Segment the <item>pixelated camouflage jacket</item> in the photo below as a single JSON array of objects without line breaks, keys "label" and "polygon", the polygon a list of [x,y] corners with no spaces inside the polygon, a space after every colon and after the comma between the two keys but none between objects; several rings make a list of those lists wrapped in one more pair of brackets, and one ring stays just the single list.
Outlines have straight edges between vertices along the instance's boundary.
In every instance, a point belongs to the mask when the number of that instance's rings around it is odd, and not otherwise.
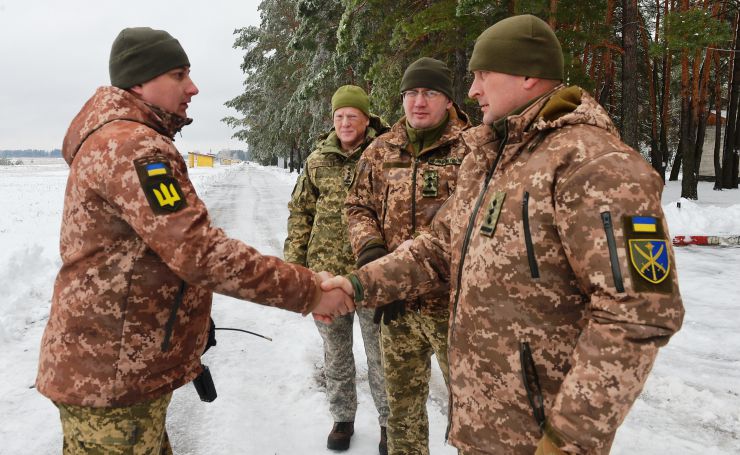
[{"label": "pixelated camouflage jacket", "polygon": [[[608,115],[591,97],[572,86],[566,93],[561,87],[530,106],[521,115],[508,117],[506,141],[497,140],[489,126],[479,126],[463,134],[463,141],[470,150],[459,172],[457,191],[436,216],[432,232],[420,236],[408,250],[386,256],[356,272],[370,306],[430,291],[450,281],[452,308],[449,343],[451,405],[449,440],[467,454],[515,453],[532,454],[541,435],[540,419],[547,419],[543,426],[564,450],[573,453],[608,453],[615,433],[643,387],[658,350],[681,325],[684,312],[678,286],[674,259],[661,205],[662,179],[639,154],[621,142]],[[551,118],[539,115],[557,98],[575,92],[579,95],[570,111]],[[536,403],[535,373],[539,380],[544,412],[537,417],[529,397]]]},{"label": "pixelated camouflage jacket", "polygon": [[370,124],[366,131],[365,139],[360,146],[348,153],[341,150],[336,134],[333,129],[318,142],[314,151],[307,157],[303,173],[298,178],[289,203],[288,235],[284,245],[284,257],[286,261],[302,265],[318,272],[326,270],[334,274],[345,274],[354,269],[355,259],[349,243],[347,227],[347,218],[344,205],[348,190],[354,180],[356,165],[366,147],[379,135],[388,130],[388,125],[379,117],[370,115]]},{"label": "pixelated camouflage jacket", "polygon": [[[400,244],[426,230],[440,207],[455,190],[459,166],[467,150],[459,146],[461,133],[471,126],[467,115],[455,104],[449,111],[448,124],[441,137],[431,145],[421,150],[416,157],[409,150],[409,140],[404,116],[387,133],[378,137],[364,152],[357,167],[357,176],[346,200],[350,241],[355,255],[359,255],[363,250],[373,245],[383,245],[390,251],[395,250]],[[409,299],[406,304],[412,309],[431,314],[447,310],[449,305],[449,290],[440,290],[419,298]]]},{"label": "pixelated camouflage jacket", "polygon": [[[312,271],[262,254],[241,242],[234,240],[212,225],[206,209],[189,180],[186,165],[171,139],[186,120],[154,109],[127,92],[113,87],[100,87],[71,123],[64,141],[62,154],[70,166],[63,213],[60,244],[63,265],[56,279],[49,319],[41,344],[37,390],[58,403],[97,407],[125,406],[158,397],[192,380],[202,371],[200,356],[206,343],[212,291],[299,312],[318,295]],[[154,189],[160,192],[164,203],[157,206]]]}]

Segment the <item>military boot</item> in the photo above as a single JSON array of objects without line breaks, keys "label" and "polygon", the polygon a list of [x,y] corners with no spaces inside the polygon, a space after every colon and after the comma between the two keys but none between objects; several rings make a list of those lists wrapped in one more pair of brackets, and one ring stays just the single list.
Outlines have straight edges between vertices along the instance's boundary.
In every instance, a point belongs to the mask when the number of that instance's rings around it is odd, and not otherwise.
[{"label": "military boot", "polygon": [[327,448],[332,450],[343,451],[349,449],[351,438],[354,432],[354,421],[349,422],[335,422],[327,440]]},{"label": "military boot", "polygon": [[380,435],[379,450],[379,454],[382,455],[388,455],[387,442],[387,434],[386,427],[381,425],[380,429],[381,431]]}]

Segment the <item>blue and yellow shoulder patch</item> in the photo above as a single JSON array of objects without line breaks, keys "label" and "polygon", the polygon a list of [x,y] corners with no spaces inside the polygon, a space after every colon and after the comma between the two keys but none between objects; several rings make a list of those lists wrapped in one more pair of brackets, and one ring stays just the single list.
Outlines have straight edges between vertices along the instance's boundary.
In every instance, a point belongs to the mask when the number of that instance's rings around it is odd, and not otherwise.
[{"label": "blue and yellow shoulder patch", "polygon": [[186,206],[186,202],[178,181],[173,176],[168,162],[162,158],[150,157],[134,160],[134,164],[142,187],[150,206],[155,214],[165,214],[177,212]]},{"label": "blue and yellow shoulder patch", "polygon": [[672,292],[672,283],[667,279],[671,274],[670,244],[666,238],[660,218],[649,216],[624,216],[624,229],[627,254],[631,265],[630,269],[635,289],[639,291],[662,292]]}]

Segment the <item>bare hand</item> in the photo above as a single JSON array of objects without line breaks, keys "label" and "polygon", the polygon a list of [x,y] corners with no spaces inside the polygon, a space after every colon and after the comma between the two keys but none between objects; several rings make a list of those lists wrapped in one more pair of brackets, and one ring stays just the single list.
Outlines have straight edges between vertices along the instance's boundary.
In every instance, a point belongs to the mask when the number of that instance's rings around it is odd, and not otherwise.
[{"label": "bare hand", "polygon": [[322,323],[327,325],[332,323],[333,322],[333,318],[329,316],[312,313],[312,316],[314,320]]},{"label": "bare hand", "polygon": [[317,274],[322,281],[322,289],[323,293],[319,303],[313,310],[314,319],[326,323],[332,322],[333,318],[347,314],[355,310],[354,301],[346,291],[342,288],[335,287],[329,288],[324,288],[323,283],[334,279],[330,273],[323,271]]},{"label": "bare hand", "polygon": [[325,279],[321,282],[321,289],[326,292],[335,289],[339,288],[345,293],[353,299],[354,297],[354,289],[351,283],[348,279],[343,276],[335,276],[331,278]]}]

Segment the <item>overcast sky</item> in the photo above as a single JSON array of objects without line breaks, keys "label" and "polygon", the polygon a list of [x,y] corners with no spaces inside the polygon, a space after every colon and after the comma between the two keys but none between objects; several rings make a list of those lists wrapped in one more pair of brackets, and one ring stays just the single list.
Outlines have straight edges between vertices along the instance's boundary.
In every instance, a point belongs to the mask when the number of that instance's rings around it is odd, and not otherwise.
[{"label": "overcast sky", "polygon": [[166,30],[181,42],[191,62],[191,76],[201,91],[190,104],[187,115],[195,120],[176,137],[176,144],[181,153],[194,150],[216,152],[224,148],[245,149],[247,144],[230,138],[234,131],[221,121],[222,117],[237,114],[222,104],[240,94],[244,77],[240,69],[243,51],[232,48],[235,29],[251,25],[259,25],[258,0],[180,0],[175,2],[154,0],[127,0],[120,2],[81,0],[0,0],[0,149],[60,149],[68,124],[97,87],[110,84],[108,62],[111,44],[120,30],[125,27],[144,26]]}]

